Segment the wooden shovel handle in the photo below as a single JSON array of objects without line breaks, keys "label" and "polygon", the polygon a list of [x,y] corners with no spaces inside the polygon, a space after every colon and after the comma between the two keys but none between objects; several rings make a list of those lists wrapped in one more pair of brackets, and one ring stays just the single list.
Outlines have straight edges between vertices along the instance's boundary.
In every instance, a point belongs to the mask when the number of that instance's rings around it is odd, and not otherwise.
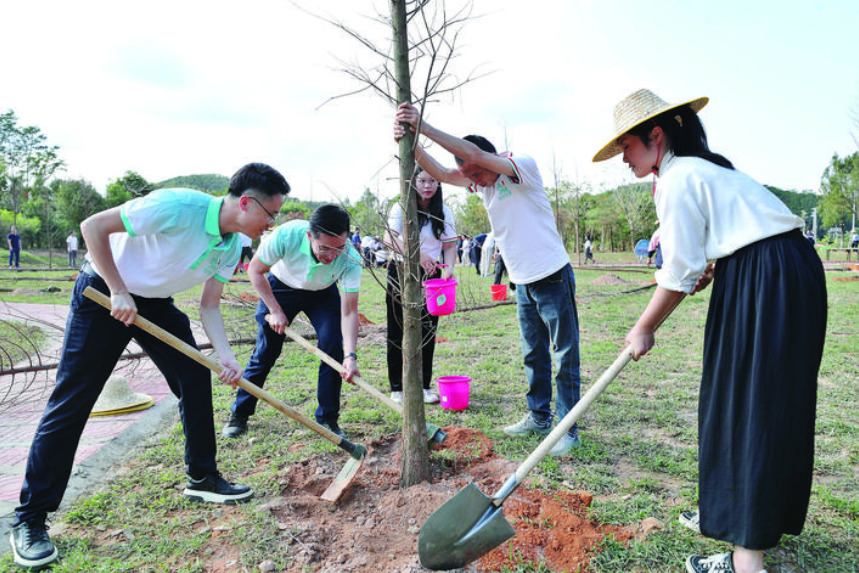
[{"label": "wooden shovel handle", "polygon": [[[266,402],[284,414],[319,434],[351,454],[355,451],[356,446],[281,401],[266,391],[243,378],[236,384],[249,393]],[[133,323],[143,330],[216,373],[220,373],[224,369],[222,365],[206,356],[202,352],[148,320],[138,315]],[[92,287],[87,287],[84,291],[83,295],[109,310],[111,307],[110,298]]]},{"label": "wooden shovel handle", "polygon": [[[340,373],[345,373],[346,369],[342,364],[323,351],[311,343],[292,328],[288,326],[284,328],[284,333],[301,346],[319,358]],[[403,414],[403,406],[394,401],[356,374],[351,380],[359,387],[370,394],[378,400],[396,411],[401,417]]]},{"label": "wooden shovel handle", "polygon": [[[551,449],[570,428],[576,423],[595,400],[608,386],[632,358],[631,348],[627,346],[580,400],[564,417],[551,432],[517,469],[509,481],[514,482],[501,488],[493,498],[493,503],[498,505],[521,483],[524,478],[548,453]],[[684,295],[667,311],[654,328],[654,332],[667,319],[685,297]]]}]

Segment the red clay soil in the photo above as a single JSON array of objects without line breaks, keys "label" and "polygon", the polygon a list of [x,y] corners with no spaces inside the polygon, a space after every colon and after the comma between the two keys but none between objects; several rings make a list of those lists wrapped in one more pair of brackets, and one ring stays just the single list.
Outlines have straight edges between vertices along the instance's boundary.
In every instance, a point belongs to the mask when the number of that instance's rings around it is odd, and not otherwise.
[{"label": "red clay soil", "polygon": [[[418,540],[421,525],[439,507],[470,482],[491,496],[516,469],[519,464],[496,456],[492,441],[478,431],[446,426],[448,437],[444,445],[432,447],[449,453],[431,456],[432,482],[403,489],[398,489],[403,443],[398,435],[370,442],[364,465],[335,505],[319,498],[345,463],[341,453],[317,453],[281,471],[276,485],[279,492],[257,501],[256,510],[267,512],[274,518],[281,533],[274,543],[285,545],[292,561],[287,568],[279,569],[271,561],[254,564],[258,571],[342,573],[419,573]],[[469,566],[464,571],[497,571],[526,562],[546,564],[552,571],[587,573],[596,546],[609,534],[622,543],[629,540],[636,525],[629,529],[593,523],[586,515],[593,496],[569,491],[528,489],[528,480],[505,501],[502,512],[515,529],[517,535]],[[194,529],[211,531],[211,539],[194,556],[210,572],[236,571],[242,550],[227,534],[249,506],[225,507],[218,520],[202,522]],[[122,541],[123,531],[106,531],[93,540],[98,547]]]}]

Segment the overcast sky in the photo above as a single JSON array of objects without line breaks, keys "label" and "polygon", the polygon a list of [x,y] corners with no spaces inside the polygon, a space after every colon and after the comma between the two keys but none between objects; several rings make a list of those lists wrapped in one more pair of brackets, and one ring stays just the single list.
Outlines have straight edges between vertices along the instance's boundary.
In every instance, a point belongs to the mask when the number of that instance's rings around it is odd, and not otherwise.
[{"label": "overcast sky", "polygon": [[[361,87],[339,69],[342,61],[373,68],[380,60],[335,28],[301,11],[288,0],[100,2],[49,0],[5,3],[0,41],[0,113],[12,108],[22,124],[38,126],[68,165],[62,177],[87,179],[101,191],[130,169],[155,183],[181,174],[216,173],[228,176],[247,161],[263,161],[277,167],[291,183],[295,198],[316,200],[357,199],[366,187],[386,197],[396,193],[391,105],[379,96],[366,94],[325,101]],[[595,165],[590,160],[613,134],[612,109],[619,100],[639,88],[649,88],[672,103],[709,95],[711,102],[701,113],[712,147],[760,182],[788,189],[815,191],[833,153],[849,154],[857,150],[851,113],[859,107],[859,68],[856,64],[859,3],[854,0],[786,2],[772,0],[701,2],[678,0],[474,0],[475,18],[464,27],[452,71],[461,78],[476,70],[487,75],[427,106],[427,120],[452,134],[480,133],[504,148],[535,157],[548,185],[557,170],[565,180],[588,182],[596,189],[630,178],[619,159]],[[389,9],[387,0],[317,0],[300,4],[329,13],[383,43],[390,34],[367,18]],[[452,164],[450,156],[439,151],[439,159]]]}]

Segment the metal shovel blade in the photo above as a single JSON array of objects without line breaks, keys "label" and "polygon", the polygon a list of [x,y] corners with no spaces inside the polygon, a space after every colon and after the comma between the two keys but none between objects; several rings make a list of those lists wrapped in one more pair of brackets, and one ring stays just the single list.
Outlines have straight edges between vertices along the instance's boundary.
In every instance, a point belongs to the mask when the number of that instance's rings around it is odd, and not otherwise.
[{"label": "metal shovel blade", "polygon": [[419,537],[419,556],[422,566],[432,570],[447,570],[460,568],[472,561],[481,557],[508,539],[515,535],[515,530],[506,520],[499,505],[495,505],[490,497],[485,494],[473,484],[469,484],[434,512],[423,525]]}]

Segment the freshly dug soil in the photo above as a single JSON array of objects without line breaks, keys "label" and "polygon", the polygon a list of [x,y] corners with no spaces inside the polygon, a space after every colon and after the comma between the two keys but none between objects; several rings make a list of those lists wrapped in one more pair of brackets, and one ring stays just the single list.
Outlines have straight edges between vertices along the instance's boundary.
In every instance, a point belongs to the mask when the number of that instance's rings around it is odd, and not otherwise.
[{"label": "freshly dug soil", "polygon": [[[238,561],[243,549],[226,535],[249,509],[269,513],[277,521],[280,537],[272,543],[286,544],[293,559],[287,568],[279,569],[271,560],[255,564],[258,571],[345,573],[417,573],[425,571],[419,564],[418,537],[422,523],[440,506],[471,482],[491,496],[519,465],[494,454],[492,441],[479,432],[465,428],[445,427],[448,437],[444,445],[434,445],[435,450],[447,450],[447,454],[431,456],[432,482],[399,490],[403,442],[398,434],[366,444],[369,453],[355,478],[335,505],[319,498],[345,464],[342,453],[317,453],[279,473],[278,494],[257,501],[255,506],[225,506],[218,519],[200,523],[198,529],[212,533],[209,541],[195,556],[212,573],[241,570]],[[586,514],[593,497],[586,492],[532,490],[528,479],[504,502],[503,513],[516,530],[516,536],[459,572],[496,571],[525,562],[544,563],[553,571],[588,573],[590,556],[607,534],[624,543],[632,537],[640,526],[620,527],[593,523]],[[122,542],[125,531],[96,532],[96,547]]]}]

